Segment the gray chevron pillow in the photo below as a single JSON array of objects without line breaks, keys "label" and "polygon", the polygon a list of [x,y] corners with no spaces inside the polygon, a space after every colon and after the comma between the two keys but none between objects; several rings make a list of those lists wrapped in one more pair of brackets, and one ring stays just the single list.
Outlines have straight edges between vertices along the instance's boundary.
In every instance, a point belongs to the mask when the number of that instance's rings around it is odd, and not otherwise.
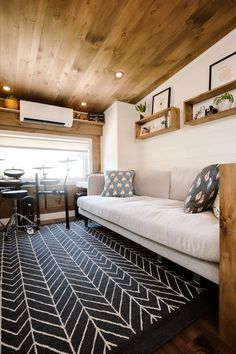
[{"label": "gray chevron pillow", "polygon": [[199,213],[207,210],[211,208],[217,194],[219,186],[219,164],[215,164],[206,167],[199,173],[191,186],[189,191],[185,199],[184,205],[184,209],[185,213]]}]

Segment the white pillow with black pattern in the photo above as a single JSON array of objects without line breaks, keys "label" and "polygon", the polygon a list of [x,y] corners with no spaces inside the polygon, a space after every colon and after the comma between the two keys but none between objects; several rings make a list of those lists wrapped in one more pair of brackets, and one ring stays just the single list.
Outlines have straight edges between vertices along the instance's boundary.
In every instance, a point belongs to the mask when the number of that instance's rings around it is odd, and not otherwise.
[{"label": "white pillow with black pattern", "polygon": [[219,164],[215,164],[206,167],[198,174],[190,188],[188,193],[185,199],[184,205],[184,209],[185,213],[199,213],[207,210],[211,208],[216,197],[218,191],[219,185]]},{"label": "white pillow with black pattern", "polygon": [[216,218],[219,219],[220,219],[220,195],[219,190],[213,204],[213,212]]}]

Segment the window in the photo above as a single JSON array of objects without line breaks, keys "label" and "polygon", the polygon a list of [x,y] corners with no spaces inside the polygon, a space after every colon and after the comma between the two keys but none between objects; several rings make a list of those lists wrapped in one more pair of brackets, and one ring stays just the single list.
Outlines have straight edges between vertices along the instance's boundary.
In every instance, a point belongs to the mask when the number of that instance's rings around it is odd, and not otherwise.
[{"label": "window", "polygon": [[[44,170],[47,178],[65,178],[68,166],[69,172],[69,179],[81,180],[85,180],[87,175],[91,170],[91,140],[89,139],[69,138],[65,137],[41,135],[36,137],[32,134],[20,134],[0,132],[0,159],[5,159],[0,162],[0,169],[2,172],[6,169],[12,168],[23,169],[25,172],[23,179],[34,179],[35,173],[39,173],[40,179],[42,176],[42,170],[34,169],[37,167],[45,166],[50,168]],[[68,162],[67,160],[72,160]]]}]

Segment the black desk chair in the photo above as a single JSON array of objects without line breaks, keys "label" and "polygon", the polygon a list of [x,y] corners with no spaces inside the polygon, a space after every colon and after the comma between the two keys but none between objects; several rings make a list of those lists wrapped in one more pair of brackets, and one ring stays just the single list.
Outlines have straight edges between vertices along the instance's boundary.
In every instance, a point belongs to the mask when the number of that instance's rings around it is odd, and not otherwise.
[{"label": "black desk chair", "polygon": [[13,199],[14,201],[14,211],[9,220],[6,226],[5,236],[9,236],[8,235],[13,233],[14,232],[18,233],[20,229],[26,229],[28,234],[32,234],[34,233],[34,229],[32,228],[36,227],[36,224],[25,216],[19,213],[18,210],[17,202],[23,198],[27,196],[28,193],[27,190],[9,190],[7,191],[3,191],[1,192],[2,198],[7,199]]}]

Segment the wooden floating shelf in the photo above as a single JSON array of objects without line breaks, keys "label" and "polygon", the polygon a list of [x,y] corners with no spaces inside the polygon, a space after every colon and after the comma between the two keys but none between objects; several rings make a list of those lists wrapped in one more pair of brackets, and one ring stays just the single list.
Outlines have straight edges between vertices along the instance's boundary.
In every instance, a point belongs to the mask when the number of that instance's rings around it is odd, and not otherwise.
[{"label": "wooden floating shelf", "polygon": [[235,80],[226,84],[206,92],[202,93],[201,94],[190,99],[185,101],[184,103],[185,119],[185,124],[188,125],[196,125],[216,120],[231,116],[236,114],[236,107],[231,108],[231,109],[215,113],[208,116],[205,116],[197,119],[193,119],[193,105],[202,102],[206,100],[217,96],[229,91],[236,89],[236,80]]},{"label": "wooden floating shelf", "polygon": [[186,125],[198,125],[203,123],[210,122],[215,120],[222,119],[222,118],[234,115],[236,115],[236,107],[234,107],[234,108],[220,112],[215,113],[208,116],[207,116],[200,118],[194,120],[188,121],[185,122]]},{"label": "wooden floating shelf", "polygon": [[164,134],[172,131],[175,131],[180,128],[170,128],[172,127],[169,128],[161,129],[157,131],[148,133],[146,134],[141,135],[136,139],[143,139],[150,138],[155,136]]},{"label": "wooden floating shelf", "polygon": [[102,126],[106,123],[93,121],[88,120],[78,119],[79,118],[74,118],[73,120],[83,124],[87,124],[96,125]]},{"label": "wooden floating shelf", "polygon": [[6,108],[4,107],[0,107],[1,112],[2,111],[14,113],[18,113],[19,115],[20,111],[20,110]]},{"label": "wooden floating shelf", "polygon": [[[168,108],[163,110],[152,115],[150,115],[135,122],[135,135],[136,139],[141,139],[141,140],[149,138],[160,135],[180,129],[180,112],[179,108],[174,107],[170,107]],[[169,111],[170,117],[170,127],[168,128],[164,128],[159,130],[144,134],[141,134],[141,129],[144,124],[150,122],[154,120],[162,117],[166,115]]]}]

